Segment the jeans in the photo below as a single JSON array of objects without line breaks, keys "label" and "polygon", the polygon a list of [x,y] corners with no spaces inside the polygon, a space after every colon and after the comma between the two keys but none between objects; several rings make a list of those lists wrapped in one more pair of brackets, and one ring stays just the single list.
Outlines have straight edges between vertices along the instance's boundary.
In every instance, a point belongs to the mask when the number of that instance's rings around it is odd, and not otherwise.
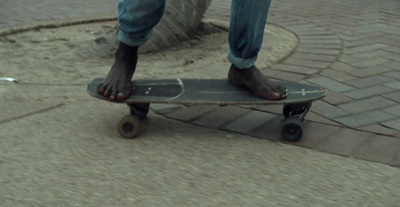
[{"label": "jeans", "polygon": [[[230,48],[228,55],[228,60],[234,65],[239,68],[249,68],[254,66],[263,41],[264,31],[267,18],[271,2],[271,0],[232,0],[231,15],[229,33],[228,39]],[[130,46],[140,46],[146,43],[151,36],[154,27],[161,19],[164,13],[166,0],[120,0],[118,7],[119,15],[119,21],[120,29],[118,35],[118,39],[122,42]]]}]

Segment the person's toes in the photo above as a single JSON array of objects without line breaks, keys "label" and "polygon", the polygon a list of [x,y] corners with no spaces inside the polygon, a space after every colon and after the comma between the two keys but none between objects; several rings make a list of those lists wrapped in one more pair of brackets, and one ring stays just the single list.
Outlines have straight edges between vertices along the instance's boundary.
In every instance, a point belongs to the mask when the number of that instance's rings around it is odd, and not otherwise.
[{"label": "person's toes", "polygon": [[104,93],[105,89],[105,85],[103,84],[99,84],[97,87],[97,91],[102,94]]},{"label": "person's toes", "polygon": [[122,101],[126,100],[129,96],[129,94],[122,93],[118,93],[117,95],[117,99],[118,101]]},{"label": "person's toes", "polygon": [[279,99],[286,99],[288,95],[288,92],[287,91],[283,93],[280,93],[281,98]]},{"label": "person's toes", "polygon": [[110,101],[115,101],[117,96],[115,92],[112,92],[110,96],[108,97]]},{"label": "person's toes", "polygon": [[280,100],[286,98],[286,95],[276,92],[272,92],[267,98],[267,99],[272,100]]},{"label": "person's toes", "polygon": [[112,91],[111,88],[112,87],[108,87],[104,90],[103,95],[105,97],[110,97]]},{"label": "person's toes", "polygon": [[118,90],[119,92],[117,95],[117,100],[119,101],[123,101],[127,99],[128,99],[132,92],[132,88],[131,81],[129,80],[122,86],[124,87],[122,87]]},{"label": "person's toes", "polygon": [[281,94],[276,92],[266,91],[254,91],[253,94],[258,97],[270,100],[280,100],[281,98]]},{"label": "person's toes", "polygon": [[265,75],[263,79],[265,85],[266,83],[267,85],[267,87],[271,87],[274,91],[282,94],[286,94],[287,93],[287,89],[284,85],[280,84],[278,83],[280,82],[273,81],[269,79],[268,79]]},{"label": "person's toes", "polygon": [[272,92],[267,98],[267,99],[272,100],[278,100],[282,99],[282,95],[281,94],[276,92]]},{"label": "person's toes", "polygon": [[287,88],[283,85],[278,85],[276,88],[277,92],[281,93],[282,94],[287,94]]},{"label": "person's toes", "polygon": [[281,95],[281,99],[283,99],[287,97],[288,93],[287,89],[284,87],[282,88],[278,88],[274,89],[274,92],[279,93]]}]

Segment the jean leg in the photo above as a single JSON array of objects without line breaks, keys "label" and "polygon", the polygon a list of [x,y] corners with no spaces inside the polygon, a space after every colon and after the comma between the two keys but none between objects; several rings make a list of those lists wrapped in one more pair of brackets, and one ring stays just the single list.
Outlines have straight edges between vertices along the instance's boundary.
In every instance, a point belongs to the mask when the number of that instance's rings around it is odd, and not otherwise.
[{"label": "jean leg", "polygon": [[153,31],[154,26],[160,21],[164,13],[165,6],[166,0],[120,0],[118,7],[119,16],[118,18],[120,29],[118,33],[118,39],[122,42],[130,46],[140,46],[147,42],[151,35]]},{"label": "jean leg", "polygon": [[271,0],[232,0],[231,16],[229,34],[228,41],[229,39],[230,50],[228,56],[229,61],[237,67],[240,68],[249,68],[255,65],[257,57],[262,45],[265,26],[271,2]]}]

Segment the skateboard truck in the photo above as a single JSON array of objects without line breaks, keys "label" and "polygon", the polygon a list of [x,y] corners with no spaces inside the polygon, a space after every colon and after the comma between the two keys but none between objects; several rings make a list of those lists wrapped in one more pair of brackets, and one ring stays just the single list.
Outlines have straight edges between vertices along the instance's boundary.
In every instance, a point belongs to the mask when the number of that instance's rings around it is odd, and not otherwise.
[{"label": "skateboard truck", "polygon": [[311,108],[312,102],[304,102],[306,103],[286,104],[284,105],[283,114],[286,118],[283,124],[281,129],[281,133],[282,137],[285,141],[296,142],[300,140],[303,134],[303,132],[302,125],[305,117]]},{"label": "skateboard truck", "polygon": [[150,109],[150,104],[148,103],[127,103],[127,104],[130,109],[130,114],[137,117],[141,120],[147,119],[146,118],[148,113]]}]

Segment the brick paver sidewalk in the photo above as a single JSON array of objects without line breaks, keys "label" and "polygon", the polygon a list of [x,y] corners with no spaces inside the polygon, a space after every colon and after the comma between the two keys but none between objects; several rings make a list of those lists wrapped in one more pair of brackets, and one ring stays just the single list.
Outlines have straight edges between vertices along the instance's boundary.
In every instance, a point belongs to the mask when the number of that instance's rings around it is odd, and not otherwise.
[{"label": "brick paver sidewalk", "polygon": [[[264,71],[266,75],[284,80],[297,81],[304,81],[325,87],[329,92],[327,97],[322,101],[315,102],[305,124],[305,134],[303,140],[294,144],[331,153],[384,163],[396,166],[400,166],[400,20],[400,2],[394,0],[324,1],[312,0],[300,1],[285,0],[281,1],[273,1],[269,19],[270,23],[279,25],[295,33],[299,39],[299,46],[287,59],[269,69]],[[253,110],[235,107],[225,108],[205,107],[199,107],[160,111],[170,117],[192,122],[194,124],[222,129],[278,141],[280,136],[279,127],[281,119],[279,116],[267,115],[262,112],[267,111],[281,114],[281,108],[257,107]],[[213,2],[207,14],[229,16],[230,0]],[[202,113],[192,113],[197,111]]]},{"label": "brick paver sidewalk", "polygon": [[[269,69],[264,71],[266,75],[280,79],[294,81],[304,81],[323,86],[330,91],[325,99],[314,104],[305,124],[305,137],[298,145],[332,153],[389,164],[395,166],[400,166],[400,20],[400,2],[396,0],[356,0],[352,1],[340,0],[333,1],[313,0],[296,1],[290,0],[273,1],[269,22],[279,25],[295,33],[299,39],[299,46],[287,59]],[[168,110],[155,107],[155,110],[169,117],[208,127],[212,127],[274,140],[279,140],[279,116],[267,112],[279,113],[281,109],[272,107],[243,108],[237,107],[200,107],[172,108]],[[45,20],[82,18],[106,15],[116,15],[115,1],[51,1],[39,0],[27,7],[23,1],[1,1],[0,6],[0,29],[15,25]],[[219,16],[229,16],[230,0],[214,0],[209,9],[208,15]]]}]

